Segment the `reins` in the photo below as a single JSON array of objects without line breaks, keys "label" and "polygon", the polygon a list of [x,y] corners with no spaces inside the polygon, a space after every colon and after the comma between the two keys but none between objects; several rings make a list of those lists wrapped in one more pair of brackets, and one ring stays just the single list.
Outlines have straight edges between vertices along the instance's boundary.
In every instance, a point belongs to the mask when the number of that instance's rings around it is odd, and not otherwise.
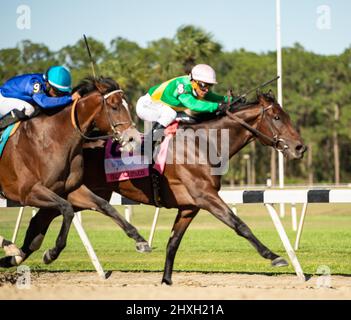
[{"label": "reins", "polygon": [[[245,121],[235,115],[231,112],[227,110],[226,113],[228,117],[242,125],[245,128],[256,136],[259,137],[263,138],[269,142],[276,150],[281,151],[282,151],[288,148],[288,147],[283,139],[279,138],[278,134],[274,134],[274,131],[270,123],[270,129],[272,132],[273,137],[268,136],[250,125]],[[265,115],[265,111],[271,108],[272,108],[272,104],[265,108],[261,106],[261,122]],[[282,142],[283,146],[281,149],[279,146]]]}]

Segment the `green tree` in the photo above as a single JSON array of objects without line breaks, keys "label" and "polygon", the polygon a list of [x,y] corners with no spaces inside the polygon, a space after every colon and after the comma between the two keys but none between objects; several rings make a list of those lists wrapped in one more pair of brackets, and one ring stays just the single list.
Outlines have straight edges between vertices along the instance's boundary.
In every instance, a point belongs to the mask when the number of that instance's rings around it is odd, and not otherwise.
[{"label": "green tree", "polygon": [[21,57],[21,52],[19,48],[10,48],[8,49],[4,49],[0,50],[0,78],[1,82],[3,82],[17,74],[22,72]]},{"label": "green tree", "polygon": [[185,25],[180,27],[177,31],[175,38],[174,37],[175,47],[174,54],[176,59],[183,65],[185,73],[190,73],[191,69],[195,64],[207,61],[215,55],[220,53],[221,49],[221,45],[213,40],[213,36],[209,33],[206,32],[201,28],[189,25]]}]

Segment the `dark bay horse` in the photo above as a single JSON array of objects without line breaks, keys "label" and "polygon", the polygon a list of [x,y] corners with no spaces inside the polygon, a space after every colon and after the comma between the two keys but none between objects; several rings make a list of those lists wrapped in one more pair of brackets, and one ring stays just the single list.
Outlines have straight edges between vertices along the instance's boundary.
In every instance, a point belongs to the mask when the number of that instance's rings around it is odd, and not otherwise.
[{"label": "dark bay horse", "polygon": [[[47,251],[44,256],[44,260],[47,264],[56,259],[65,246],[69,230],[74,214],[73,206],[80,207],[88,207],[112,216],[117,223],[121,225],[128,235],[138,242],[146,243],[145,239],[121,216],[115,210],[107,201],[97,196],[83,185],[83,144],[89,132],[96,128],[103,134],[111,135],[126,148],[132,143],[134,138],[139,136],[132,121],[130,113],[122,91],[114,80],[107,78],[94,79],[86,78],[73,90],[79,92],[82,97],[79,101],[51,115],[43,114],[23,122],[8,142],[0,161],[0,182],[1,190],[7,198],[18,202],[23,206],[30,206],[56,210],[63,215],[62,227],[57,238],[55,247]],[[13,245],[1,237],[1,246],[12,250],[12,263],[18,264],[25,258],[22,252],[13,252]],[[44,236],[39,235],[31,244],[32,248],[39,246]],[[79,194],[73,192],[79,188]]]},{"label": "dark bay horse", "polygon": [[[212,170],[216,165],[211,164],[211,161],[179,164],[176,159],[184,151],[177,146],[171,157],[174,161],[166,165],[165,171],[160,181],[160,193],[162,206],[169,208],[178,208],[178,213],[175,220],[167,247],[166,259],[162,283],[172,284],[171,278],[175,256],[182,238],[189,225],[200,209],[205,209],[231,228],[239,235],[247,239],[254,247],[262,257],[271,260],[272,266],[284,266],[288,264],[283,258],[274,253],[260,242],[245,223],[235,215],[226,203],[219,197],[218,192],[221,187],[221,173],[214,174]],[[301,159],[306,149],[300,136],[294,128],[288,115],[279,105],[271,94],[259,94],[256,101],[252,104],[227,111],[227,115],[192,125],[183,125],[183,129],[190,128],[195,132],[202,130],[208,137],[213,129],[217,136],[215,140],[207,139],[207,151],[212,143],[219,147],[225,139],[221,134],[222,130],[227,130],[228,136],[228,159],[235,155],[241,149],[256,138],[263,144],[282,151],[287,158]],[[84,172],[84,184],[100,196],[108,200],[114,191],[130,199],[146,204],[155,205],[150,178],[143,178],[120,182],[107,183],[105,178],[104,165],[104,148],[97,148],[84,150],[84,161],[86,170]],[[50,223],[59,213],[52,210],[41,209],[31,221],[22,249],[28,257],[32,252],[31,243],[39,234],[44,235]],[[186,152],[193,152],[197,161],[201,155],[200,141],[196,140],[194,150],[184,150]],[[208,158],[210,152],[205,152]]]}]

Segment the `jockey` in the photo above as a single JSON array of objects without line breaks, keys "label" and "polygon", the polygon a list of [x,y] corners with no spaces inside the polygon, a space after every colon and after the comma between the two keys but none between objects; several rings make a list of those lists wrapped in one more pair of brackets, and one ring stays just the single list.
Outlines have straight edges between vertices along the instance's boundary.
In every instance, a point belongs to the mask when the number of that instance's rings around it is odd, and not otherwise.
[{"label": "jockey", "polygon": [[192,112],[210,112],[223,113],[226,108],[228,97],[222,96],[211,92],[211,87],[217,83],[215,71],[209,65],[203,64],[198,64],[192,68],[190,75],[187,75],[175,78],[150,88],[147,94],[139,98],[136,107],[136,113],[142,119],[148,121],[155,121],[153,128],[145,139],[152,139],[150,135],[154,135],[154,140],[161,136],[165,128],[174,121],[177,115],[177,111],[182,111],[189,110]]},{"label": "jockey", "polygon": [[15,122],[22,119],[27,119],[35,114],[36,106],[46,109],[66,106],[76,99],[80,98],[80,95],[76,92],[71,96],[71,74],[69,70],[62,66],[52,66],[47,70],[45,74],[36,73],[32,74],[24,74],[11,78],[0,87],[0,130]]}]

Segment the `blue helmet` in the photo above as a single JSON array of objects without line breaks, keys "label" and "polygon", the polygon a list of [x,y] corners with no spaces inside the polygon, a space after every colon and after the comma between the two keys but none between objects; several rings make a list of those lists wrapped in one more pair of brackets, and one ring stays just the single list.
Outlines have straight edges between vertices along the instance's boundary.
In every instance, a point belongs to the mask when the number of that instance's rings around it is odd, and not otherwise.
[{"label": "blue helmet", "polygon": [[44,79],[49,82],[49,84],[57,90],[61,92],[68,93],[70,93],[72,89],[72,84],[71,75],[70,71],[66,68],[62,66],[51,66],[47,71],[44,76]]}]

